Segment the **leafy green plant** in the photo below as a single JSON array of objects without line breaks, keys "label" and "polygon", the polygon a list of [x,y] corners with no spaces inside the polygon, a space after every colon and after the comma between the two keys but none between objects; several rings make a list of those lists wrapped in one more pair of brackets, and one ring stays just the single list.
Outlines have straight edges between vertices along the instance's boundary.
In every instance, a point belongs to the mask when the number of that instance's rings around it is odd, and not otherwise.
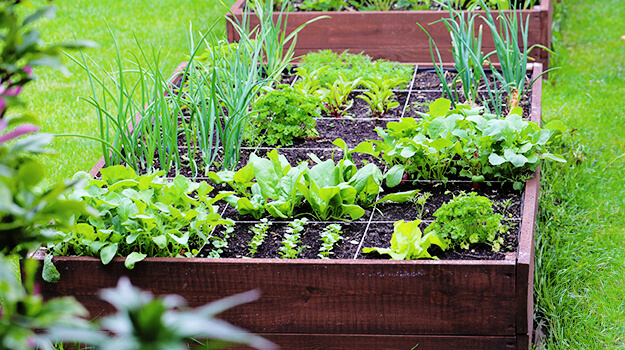
[{"label": "leafy green plant", "polygon": [[207,257],[212,258],[220,258],[224,251],[224,248],[228,248],[228,241],[232,236],[234,232],[234,226],[226,226],[223,233],[222,237],[216,236],[212,236],[209,238],[214,249],[210,251]]},{"label": "leafy green plant", "polygon": [[[241,215],[251,214],[258,220],[266,210],[271,216],[285,219],[292,217],[293,210],[300,204],[303,195],[298,192],[297,185],[308,166],[305,162],[293,168],[283,155],[279,155],[276,149],[267,154],[267,159],[251,154],[248,164],[237,172],[229,171],[223,171],[216,173],[211,172],[207,175],[217,183],[228,183],[237,193],[223,193],[227,202],[238,210]],[[256,182],[252,182],[255,178]]]},{"label": "leafy green plant", "polygon": [[358,95],[357,97],[364,99],[370,107],[373,115],[376,117],[382,117],[389,109],[398,107],[400,103],[395,100],[395,96],[391,89],[399,84],[406,83],[399,78],[382,80],[382,79],[373,77],[363,81],[362,83],[367,87],[368,91],[365,91],[363,95]]},{"label": "leafy green plant", "polygon": [[468,194],[462,192],[456,196],[449,202],[442,205],[434,214],[436,220],[429,225],[425,230],[425,234],[435,234],[443,240],[447,245],[453,249],[459,248],[464,249],[469,249],[470,244],[482,243],[490,245],[494,251],[498,251],[503,243],[503,237],[500,235],[505,233],[510,228],[501,222],[504,216],[493,212],[492,203],[487,197],[479,196],[473,192]]},{"label": "leafy green plant", "polygon": [[534,170],[542,159],[563,162],[563,158],[548,151],[548,145],[556,139],[565,129],[561,123],[548,124],[546,128],[541,128],[534,123],[522,119],[520,107],[516,109],[504,119],[497,119],[497,115],[484,113],[482,108],[470,108],[464,104],[450,110],[451,100],[439,99],[430,105],[429,114],[424,114],[422,119],[404,118],[399,122],[389,122],[386,129],[376,129],[383,141],[375,141],[377,151],[382,152],[382,159],[387,162],[390,168],[386,175],[387,186],[393,187],[401,182],[405,173],[415,174],[419,178],[445,180],[447,175],[454,174],[471,178],[473,182],[482,182],[487,178],[502,179],[515,181],[515,188],[520,189],[527,174]]},{"label": "leafy green plant", "polygon": [[342,0],[303,0],[302,4],[300,5],[300,9],[307,11],[338,11],[346,6],[346,2]]},{"label": "leafy green plant", "polygon": [[415,206],[418,211],[418,214],[417,218],[419,219],[423,219],[423,215],[425,207],[427,200],[431,197],[431,193],[427,192],[413,197],[411,201]]},{"label": "leafy green plant", "polygon": [[23,265],[23,283],[16,276],[14,263],[0,253],[0,292],[2,304],[2,311],[0,315],[0,348],[5,349],[23,350],[38,349],[53,349],[51,343],[41,334],[41,330],[46,330],[52,327],[65,326],[88,327],[88,322],[80,317],[88,316],[88,311],[72,297],[55,298],[46,301],[37,293],[34,279],[38,266],[38,262],[30,259],[25,259]]},{"label": "leafy green plant", "polygon": [[341,231],[341,225],[337,224],[330,224],[322,231],[320,235],[320,239],[323,243],[317,256],[323,259],[328,259],[333,252],[334,244],[344,238],[340,235],[344,232]]},{"label": "leafy green plant", "polygon": [[390,255],[392,260],[418,259],[423,258],[434,258],[427,252],[431,245],[437,245],[443,250],[447,250],[447,244],[438,236],[436,232],[426,232],[424,236],[419,228],[420,220],[404,222],[404,219],[394,223],[394,231],[391,240],[391,248],[382,248],[378,247],[372,248],[363,248],[363,253],[369,253],[375,251],[383,255]]},{"label": "leafy green plant", "polygon": [[332,84],[318,90],[318,93],[322,101],[322,104],[324,108],[329,115],[337,118],[345,115],[345,110],[351,107],[354,101],[349,99],[349,96],[352,91],[360,83],[360,78],[353,81],[347,81],[342,75],[336,80]]},{"label": "leafy green plant", "polygon": [[398,0],[396,5],[397,9],[408,10],[430,10],[432,5],[432,1],[430,0]]},{"label": "leafy green plant", "polygon": [[[55,255],[76,255],[99,256],[103,264],[107,264],[116,256],[126,257],[125,264],[127,268],[133,268],[134,264],[148,257],[170,257],[193,256],[201,246],[208,242],[210,232],[218,225],[232,225],[232,221],[222,219],[213,204],[227,194],[221,194],[214,198],[207,196],[214,189],[205,182],[196,183],[182,176],[177,176],[171,183],[159,177],[162,173],[138,176],[132,169],[120,165],[101,169],[102,180],[92,179],[85,189],[76,189],[68,198],[81,201],[99,211],[99,215],[94,217],[76,215],[76,229],[65,235],[62,243],[48,245],[48,249]],[[91,177],[85,173],[78,173],[77,177]]]},{"label": "leafy green plant", "polygon": [[[348,81],[353,81],[359,78],[365,80],[371,77],[378,77],[383,80],[399,78],[403,81],[410,81],[414,70],[413,67],[395,62],[384,60],[373,60],[371,57],[364,54],[354,54],[346,52],[339,54],[333,52],[329,50],[321,50],[321,51],[309,53],[301,57],[300,68],[304,69],[309,73],[322,68],[318,73],[317,78],[322,86],[330,85],[342,76]],[[394,88],[400,88],[403,86],[399,85]]]},{"label": "leafy green plant", "polygon": [[100,297],[114,307],[117,313],[101,318],[98,329],[61,326],[53,327],[45,337],[52,341],[77,341],[97,350],[103,350],[115,348],[120,350],[143,349],[167,350],[174,349],[187,349],[189,344],[194,344],[201,340],[211,349],[222,348],[227,344],[240,344],[259,349],[277,349],[276,345],[264,339],[216,318],[216,315],[236,306],[256,300],[261,294],[255,290],[224,298],[195,309],[189,308],[180,296],[174,295],[155,297],[150,293],[134,287],[126,277],[121,277],[116,288],[101,290]]},{"label": "leafy green plant", "polygon": [[319,77],[322,72],[329,68],[328,66],[323,66],[310,71],[303,67],[298,67],[294,70],[298,78],[294,83],[293,86],[294,89],[303,96],[310,96],[308,95],[318,96],[317,92],[321,86],[321,82]]},{"label": "leafy green plant", "polygon": [[364,209],[357,205],[357,200],[358,190],[352,186],[345,182],[344,175],[345,171],[351,171],[353,167],[346,168],[344,162],[340,161],[338,165],[331,159],[322,162],[318,159],[312,158],[318,163],[302,175],[306,183],[298,183],[297,188],[311,206],[314,216],[320,220],[326,220],[330,218],[341,220],[348,216],[353,220],[360,218],[364,215]]},{"label": "leafy green plant", "polygon": [[40,155],[49,152],[45,149],[53,139],[53,134],[39,133],[38,118],[24,108],[21,93],[24,87],[34,79],[33,67],[51,67],[63,73],[69,73],[61,60],[61,50],[96,46],[92,41],[75,41],[61,44],[53,43],[45,44],[35,26],[36,22],[43,18],[53,19],[57,8],[50,6],[31,11],[32,7],[28,3],[17,1],[4,1],[0,7],[1,28],[0,41],[0,254],[16,254],[25,255],[28,250],[38,248],[39,244],[58,239],[57,231],[71,227],[74,213],[89,214],[85,206],[72,200],[66,200],[59,197],[79,184],[75,182],[58,183],[47,187],[43,186],[46,171],[40,160]]},{"label": "leafy green plant", "polygon": [[283,85],[276,89],[272,89],[258,99],[254,104],[254,109],[259,111],[258,116],[254,122],[261,139],[269,145],[279,144],[285,146],[292,145],[294,138],[305,137],[318,136],[315,119],[321,117],[318,111],[320,102],[315,96],[307,95],[302,95],[295,89],[287,85]]},{"label": "leafy green plant", "polygon": [[360,11],[388,11],[392,10],[395,4],[396,0],[366,0],[362,1],[356,0],[350,0],[349,3],[355,8]]},{"label": "leafy green plant", "polygon": [[254,234],[249,244],[249,249],[250,257],[254,257],[259,247],[263,244],[266,237],[268,231],[272,224],[267,218],[262,218],[260,223],[256,224],[249,230]]},{"label": "leafy green plant", "polygon": [[297,219],[290,223],[289,223],[280,248],[280,254],[282,258],[293,259],[297,258],[303,249],[307,248],[309,246],[300,246],[297,244],[301,244],[301,234],[307,224],[309,219],[303,218],[301,219]]}]

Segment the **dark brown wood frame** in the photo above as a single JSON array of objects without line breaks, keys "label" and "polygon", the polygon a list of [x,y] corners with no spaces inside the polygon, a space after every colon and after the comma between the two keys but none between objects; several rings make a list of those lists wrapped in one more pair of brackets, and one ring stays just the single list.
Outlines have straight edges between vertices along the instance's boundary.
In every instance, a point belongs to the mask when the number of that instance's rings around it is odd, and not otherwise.
[{"label": "dark brown wood frame", "polygon": [[[450,15],[445,11],[344,11],[310,12],[289,12],[287,18],[287,32],[289,33],[308,21],[323,15],[331,17],[310,24],[298,34],[295,56],[300,56],[312,51],[327,49],[340,53],[347,50],[353,53],[363,52],[376,59],[382,58],[407,63],[432,62],[427,35],[417,26],[417,22],[426,28],[438,46],[444,63],[453,62],[450,35],[443,23],[430,24]],[[532,9],[520,11],[524,20],[529,15],[528,47],[539,44],[550,47],[553,15],[553,0],[541,0],[541,4]],[[478,23],[483,24],[483,52],[487,53],[495,49],[490,30],[480,19]],[[226,17],[241,21],[243,16],[245,0],[237,0]],[[530,56],[547,68],[549,60],[549,52],[541,49],[531,50]],[[227,36],[229,43],[239,39],[231,23],[227,21]],[[250,23],[252,27],[259,24],[258,17],[250,16]],[[475,11],[483,16],[485,11]],[[276,21],[279,14],[273,14]]]},{"label": "dark brown wood frame", "polygon": [[[410,349],[419,344],[418,349],[528,349],[532,338],[533,322],[534,233],[538,207],[540,168],[526,184],[522,206],[522,220],[517,253],[507,254],[505,259],[497,261],[431,260],[396,261],[382,260],[311,260],[174,258],[147,258],[130,271],[124,267],[124,258],[116,258],[106,266],[99,259],[87,257],[56,257],[52,260],[61,274],[61,281],[53,285],[39,280],[44,298],[73,295],[95,316],[112,311],[111,307],[96,296],[100,289],[114,287],[121,276],[128,276],[134,285],[157,294],[178,294],[183,296],[191,306],[198,306],[223,297],[257,288],[263,293],[259,300],[226,312],[220,317],[232,323],[268,338],[286,349]],[[537,79],[532,91],[532,121],[541,124],[541,79]],[[535,63],[531,67],[533,78],[539,77],[543,66]],[[102,165],[102,161],[91,171],[95,174]],[[44,259],[40,252],[35,258]]]}]

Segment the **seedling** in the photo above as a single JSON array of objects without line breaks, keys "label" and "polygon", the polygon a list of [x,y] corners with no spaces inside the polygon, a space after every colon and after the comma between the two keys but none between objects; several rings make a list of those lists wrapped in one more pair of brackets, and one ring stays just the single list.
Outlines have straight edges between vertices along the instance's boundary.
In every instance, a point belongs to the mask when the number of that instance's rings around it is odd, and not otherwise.
[{"label": "seedling", "polygon": [[284,238],[282,241],[282,245],[280,248],[280,255],[282,258],[293,259],[297,258],[303,249],[307,248],[309,246],[297,246],[302,243],[301,238],[301,234],[309,220],[303,217],[302,219],[298,219],[288,224]]},{"label": "seedling", "polygon": [[260,223],[258,223],[249,230],[255,234],[250,242],[249,249],[250,257],[254,257],[258,249],[263,243],[267,235],[268,230],[272,224],[267,218],[262,218]]},{"label": "seedling", "polygon": [[318,254],[318,257],[325,259],[329,259],[330,255],[335,253],[332,252],[335,243],[342,239],[341,234],[343,233],[341,230],[341,225],[337,224],[330,224],[324,229],[320,235],[320,238],[322,242],[322,245]]}]

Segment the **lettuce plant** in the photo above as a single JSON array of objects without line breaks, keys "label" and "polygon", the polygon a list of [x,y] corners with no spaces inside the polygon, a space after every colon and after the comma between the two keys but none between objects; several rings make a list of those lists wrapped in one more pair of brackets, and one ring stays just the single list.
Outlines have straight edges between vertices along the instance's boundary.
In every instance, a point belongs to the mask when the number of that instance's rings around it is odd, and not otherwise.
[{"label": "lettuce plant", "polygon": [[318,159],[313,159],[318,163],[303,174],[305,183],[298,183],[297,188],[303,195],[312,208],[313,214],[319,220],[335,219],[342,220],[349,216],[352,220],[356,220],[364,215],[364,209],[357,204],[357,200],[358,190],[344,181],[344,174],[352,165],[348,165],[342,159],[337,165],[330,159],[322,162]]},{"label": "lettuce plant", "polygon": [[[120,165],[101,169],[102,180],[92,179],[84,189],[78,189],[69,195],[69,198],[86,204],[96,209],[100,215],[90,217],[83,215],[76,215],[76,229],[65,235],[62,243],[48,245],[50,252],[59,255],[76,255],[99,256],[103,264],[107,264],[116,256],[126,257],[125,264],[127,268],[133,268],[135,263],[147,257],[172,257],[193,256],[201,246],[208,242],[211,231],[218,225],[232,225],[232,221],[223,219],[216,211],[215,202],[227,195],[223,194],[211,199],[208,194],[214,189],[205,182],[196,183],[182,176],[177,176],[171,183],[159,177],[163,172],[139,176],[131,169]],[[85,173],[79,173],[76,177],[90,177]]]},{"label": "lettuce plant", "polygon": [[394,223],[394,231],[391,240],[391,248],[385,248],[376,247],[372,248],[363,248],[363,253],[369,253],[375,251],[383,255],[390,255],[392,260],[420,259],[421,258],[433,258],[428,252],[428,248],[433,245],[437,245],[443,250],[447,250],[447,244],[434,232],[426,233],[424,236],[419,228],[420,220],[405,222],[402,220]]},{"label": "lettuce plant", "polygon": [[492,202],[487,198],[473,192],[468,194],[464,193],[454,197],[451,201],[442,205],[434,214],[436,220],[429,225],[424,232],[427,234],[435,234],[443,240],[447,245],[453,249],[469,249],[469,244],[481,243],[490,245],[494,251],[498,251],[503,243],[503,239],[502,235],[510,228],[501,222],[504,217],[500,214],[494,213],[492,206]]},{"label": "lettuce plant", "polygon": [[303,163],[293,168],[283,155],[279,155],[276,149],[267,154],[268,159],[258,157],[254,154],[250,155],[249,163],[237,172],[230,171],[212,172],[207,175],[217,183],[227,183],[234,189],[236,193],[225,193],[225,200],[239,211],[241,215],[250,214],[258,219],[267,211],[270,215],[280,218],[288,218],[292,217],[293,210],[301,203],[302,195],[298,190],[297,184],[300,182],[302,175],[307,168],[307,164]]}]

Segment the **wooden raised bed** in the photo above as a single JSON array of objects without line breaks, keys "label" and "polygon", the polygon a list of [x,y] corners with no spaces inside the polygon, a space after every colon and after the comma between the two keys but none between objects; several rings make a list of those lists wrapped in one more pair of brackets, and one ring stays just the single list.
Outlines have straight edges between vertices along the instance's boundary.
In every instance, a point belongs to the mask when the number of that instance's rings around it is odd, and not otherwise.
[{"label": "wooden raised bed", "polygon": [[[407,63],[432,62],[427,35],[417,26],[417,22],[427,29],[439,48],[444,63],[454,62],[451,52],[451,39],[448,31],[443,23],[430,24],[450,15],[445,11],[346,11],[312,12],[288,12],[287,31],[289,33],[308,21],[322,15],[327,15],[331,17],[310,24],[298,34],[295,56],[300,56],[312,51],[328,49],[338,53],[348,50],[352,53],[362,52],[376,59],[380,58]],[[525,18],[530,15],[528,41],[528,47],[538,43],[547,47],[551,46],[551,32],[553,13],[553,0],[540,0],[541,4],[529,10],[521,10],[525,24]],[[241,21],[246,0],[237,0],[227,15]],[[548,68],[549,53],[541,49],[534,49],[529,55]],[[483,48],[484,53],[495,50],[490,31],[484,23]],[[229,21],[226,21],[228,41],[232,42],[239,39]],[[252,27],[259,24],[258,18],[252,16],[249,21]],[[273,15],[277,20],[278,14]],[[484,10],[477,13],[484,14]]]},{"label": "wooden raised bed", "polygon": [[[418,349],[528,349],[532,338],[533,318],[534,232],[538,205],[540,169],[527,183],[521,203],[521,216],[517,252],[506,253],[504,260],[424,260],[402,261],[355,259],[313,260],[260,259],[148,258],[137,264],[133,270],[126,269],[122,258],[116,258],[108,265],[102,265],[99,259],[87,257],[56,257],[52,260],[61,274],[60,282],[51,284],[40,281],[42,295],[47,298],[69,295],[75,296],[91,313],[94,317],[111,311],[111,307],[96,297],[100,289],[115,286],[120,276],[128,276],[134,285],[157,294],[180,294],[194,307],[217,299],[256,288],[261,289],[262,297],[258,300],[221,314],[223,319],[272,340],[285,349],[379,349],[383,348],[410,349],[419,344]],[[537,79],[531,95],[531,120],[541,124],[541,80]],[[532,77],[538,77],[543,67],[537,63],[531,67]],[[98,166],[91,173],[97,173]]]}]

